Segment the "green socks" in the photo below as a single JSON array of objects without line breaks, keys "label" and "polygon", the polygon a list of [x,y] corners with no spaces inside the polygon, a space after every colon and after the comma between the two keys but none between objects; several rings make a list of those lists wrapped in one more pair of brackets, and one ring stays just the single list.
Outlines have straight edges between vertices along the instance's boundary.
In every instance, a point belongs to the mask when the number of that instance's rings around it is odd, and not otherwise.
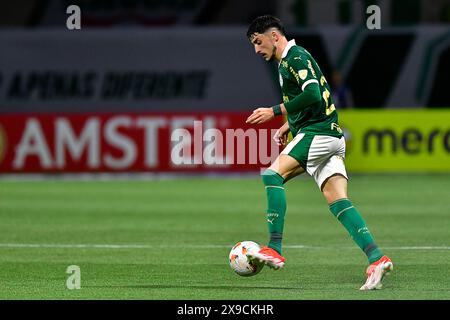
[{"label": "green socks", "polygon": [[[267,198],[267,222],[270,235],[270,240],[268,246],[281,254],[282,250],[282,238],[284,226],[284,221],[287,207],[286,202],[286,197],[283,183],[284,183],[283,177],[273,170],[267,169],[262,175],[262,179],[266,190]],[[383,254],[376,244],[362,217],[353,205],[349,199],[341,199],[330,204],[330,210],[333,214],[343,225],[349,233],[351,237],[367,256],[370,264],[382,258]]]},{"label": "green socks", "polygon": [[286,198],[283,184],[284,180],[283,177],[273,170],[267,169],[262,175],[262,179],[264,183],[266,191],[268,207],[267,212],[267,220],[270,236],[270,240],[268,246],[281,254],[282,237],[284,226],[284,219],[286,211]]},{"label": "green socks", "polygon": [[340,221],[347,230],[352,238],[367,256],[370,264],[380,259],[384,255],[375,243],[374,239],[361,216],[349,199],[340,199],[330,204],[330,210],[335,217]]}]

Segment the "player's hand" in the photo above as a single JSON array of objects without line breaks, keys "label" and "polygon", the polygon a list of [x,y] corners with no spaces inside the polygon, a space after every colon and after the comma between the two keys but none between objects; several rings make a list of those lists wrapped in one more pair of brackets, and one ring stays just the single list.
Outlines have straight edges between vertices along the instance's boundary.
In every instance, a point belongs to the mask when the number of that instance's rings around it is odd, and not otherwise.
[{"label": "player's hand", "polygon": [[278,146],[283,146],[287,143],[288,135],[290,131],[289,126],[287,121],[283,126],[278,129],[273,137]]},{"label": "player's hand", "polygon": [[252,114],[247,118],[246,123],[255,124],[261,124],[266,122],[274,118],[275,117],[274,112],[272,108],[259,108],[254,110]]}]

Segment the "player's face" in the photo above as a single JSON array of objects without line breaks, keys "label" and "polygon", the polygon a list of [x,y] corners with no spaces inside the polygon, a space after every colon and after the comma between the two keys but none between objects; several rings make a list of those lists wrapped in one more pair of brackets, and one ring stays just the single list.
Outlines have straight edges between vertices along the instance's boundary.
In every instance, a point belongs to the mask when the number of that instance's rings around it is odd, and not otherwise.
[{"label": "player's face", "polygon": [[272,61],[275,57],[276,47],[273,40],[269,35],[265,34],[263,34],[255,33],[250,39],[251,43],[254,45],[255,51],[256,53],[260,55],[268,62]]}]

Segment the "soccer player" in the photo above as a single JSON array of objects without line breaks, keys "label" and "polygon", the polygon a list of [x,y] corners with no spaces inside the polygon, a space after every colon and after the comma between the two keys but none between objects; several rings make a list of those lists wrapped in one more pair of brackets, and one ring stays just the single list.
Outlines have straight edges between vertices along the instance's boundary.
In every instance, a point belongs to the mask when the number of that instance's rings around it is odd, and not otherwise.
[{"label": "soccer player", "polygon": [[[309,52],[296,44],[294,40],[287,41],[283,25],[279,19],[272,16],[267,15],[256,18],[250,25],[246,34],[256,51],[267,62],[274,60],[278,62],[279,80],[284,102],[268,108],[257,108],[245,121],[251,124],[259,124],[267,122],[277,116],[287,115],[287,121],[275,134],[274,138],[278,144],[286,146],[270,167],[261,174],[268,200],[267,219],[270,239],[267,247],[262,247],[259,252],[249,254],[249,258],[263,261],[271,268],[278,269],[284,267],[285,259],[282,255],[282,239],[286,209],[286,201],[284,185],[287,181],[300,174],[306,172],[313,177],[328,203],[331,212],[347,230],[351,237],[366,255],[368,259],[367,280],[360,290],[381,289],[383,277],[393,269],[393,263],[379,248],[360,214],[347,196],[347,184],[348,178],[344,162],[345,152],[345,140],[338,122],[338,114],[332,99],[329,86],[318,65]],[[289,132],[292,132],[293,140],[286,145]]]}]

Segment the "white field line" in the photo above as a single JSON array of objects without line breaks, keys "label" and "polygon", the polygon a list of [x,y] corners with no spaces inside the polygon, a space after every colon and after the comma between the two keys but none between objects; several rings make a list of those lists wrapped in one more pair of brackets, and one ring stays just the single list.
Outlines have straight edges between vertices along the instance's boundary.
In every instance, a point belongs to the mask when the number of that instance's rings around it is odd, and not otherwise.
[{"label": "white field line", "polygon": [[[185,248],[200,249],[229,248],[233,246],[232,244],[228,245],[217,245],[213,244],[209,245],[188,245],[178,244],[180,245],[172,244],[153,245],[145,244],[62,244],[54,243],[56,244],[44,243],[0,243],[0,248],[56,248],[79,249],[143,249],[174,248],[181,249]],[[391,250],[450,250],[450,246],[387,246],[381,248]],[[343,247],[333,246],[318,246],[296,245],[285,245],[284,248],[297,249],[311,249],[315,250],[328,249],[357,249],[357,246],[347,246]]]}]

